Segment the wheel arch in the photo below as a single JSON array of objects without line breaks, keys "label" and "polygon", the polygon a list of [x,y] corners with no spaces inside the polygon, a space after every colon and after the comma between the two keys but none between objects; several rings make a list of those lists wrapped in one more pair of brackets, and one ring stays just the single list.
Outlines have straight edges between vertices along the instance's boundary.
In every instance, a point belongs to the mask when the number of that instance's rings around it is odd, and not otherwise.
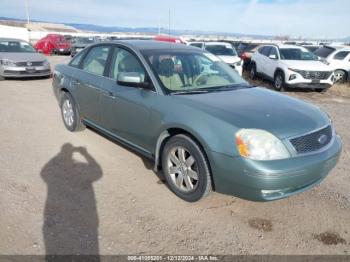
[{"label": "wheel arch", "polygon": [[277,67],[274,73],[274,78],[278,72],[282,73],[284,78],[285,78],[285,73],[283,69],[279,67]]},{"label": "wheel arch", "polygon": [[161,157],[163,149],[167,141],[172,137],[176,135],[182,134],[186,135],[195,141],[202,151],[207,161],[210,173],[212,188],[215,192],[214,178],[213,180],[211,167],[210,160],[207,153],[205,144],[199,137],[198,139],[198,135],[194,135],[193,132],[190,131],[181,127],[170,127],[161,132],[161,133],[158,137],[155,150],[155,154],[154,171],[156,172],[160,170],[161,170]]}]

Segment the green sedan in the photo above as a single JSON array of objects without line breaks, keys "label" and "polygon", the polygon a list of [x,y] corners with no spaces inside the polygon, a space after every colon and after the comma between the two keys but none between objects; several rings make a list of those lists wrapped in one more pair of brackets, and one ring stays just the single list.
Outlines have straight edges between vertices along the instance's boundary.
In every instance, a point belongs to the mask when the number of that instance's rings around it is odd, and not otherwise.
[{"label": "green sedan", "polygon": [[53,88],[61,109],[64,125],[70,131],[82,130],[86,126],[96,130],[137,152],[153,160],[155,170],[162,170],[169,187],[177,196],[187,201],[194,202],[208,195],[212,190],[254,201],[268,201],[284,198],[304,191],[320,183],[337,163],[341,150],[341,141],[327,115],[315,106],[276,92],[250,85],[228,66],[215,56],[201,49],[183,45],[151,41],[121,41],[92,45],[77,54],[68,65],[56,65],[53,78]]}]

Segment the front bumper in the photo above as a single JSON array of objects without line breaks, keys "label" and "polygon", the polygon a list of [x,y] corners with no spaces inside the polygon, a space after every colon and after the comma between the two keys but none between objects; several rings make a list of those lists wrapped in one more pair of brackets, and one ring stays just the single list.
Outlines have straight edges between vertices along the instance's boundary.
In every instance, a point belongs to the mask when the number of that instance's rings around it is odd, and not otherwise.
[{"label": "front bumper", "polygon": [[291,88],[302,89],[327,89],[331,87],[333,85],[329,83],[296,83],[294,84],[287,84],[287,86]]},{"label": "front bumper", "polygon": [[37,77],[51,76],[51,71],[50,66],[38,66],[27,68],[29,67],[24,67],[4,66],[0,72],[1,76],[5,77],[16,78]]},{"label": "front bumper", "polygon": [[215,188],[216,192],[233,195],[241,198],[253,201],[270,201],[285,198],[304,191],[320,183],[329,173],[336,164],[339,158],[341,150],[341,143],[340,138],[336,136],[331,146],[326,150],[322,152],[280,160],[266,161],[256,161],[240,157],[232,157],[216,152],[210,152],[209,155],[213,176]]}]

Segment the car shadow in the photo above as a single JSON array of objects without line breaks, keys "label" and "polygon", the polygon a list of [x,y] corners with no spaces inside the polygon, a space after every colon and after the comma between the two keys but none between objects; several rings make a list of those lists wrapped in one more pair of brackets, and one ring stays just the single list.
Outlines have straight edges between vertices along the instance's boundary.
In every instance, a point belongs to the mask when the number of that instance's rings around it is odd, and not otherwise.
[{"label": "car shadow", "polygon": [[[66,143],[62,147],[59,153],[48,162],[44,166],[41,171],[41,177],[47,185],[47,196],[44,211],[43,235],[47,259],[50,261],[53,255],[93,255],[86,258],[89,261],[99,261],[98,224],[99,224],[93,183],[102,177],[102,170],[100,166],[84,147],[74,147],[71,143]],[[79,161],[75,160],[77,156]]]}]

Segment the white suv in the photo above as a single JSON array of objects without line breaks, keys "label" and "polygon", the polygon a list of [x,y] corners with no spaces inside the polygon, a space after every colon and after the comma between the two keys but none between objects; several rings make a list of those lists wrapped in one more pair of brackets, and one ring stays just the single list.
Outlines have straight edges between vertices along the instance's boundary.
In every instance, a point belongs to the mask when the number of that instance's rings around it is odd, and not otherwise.
[{"label": "white suv", "polygon": [[317,56],[300,46],[279,44],[268,44],[260,46],[252,57],[250,76],[253,80],[258,75],[273,81],[276,90],[281,91],[288,87],[297,88],[310,88],[319,91],[325,91],[333,85],[334,81],[334,71],[330,66],[319,60]]},{"label": "white suv", "polygon": [[205,50],[215,55],[234,69],[242,76],[242,68],[243,64],[242,60],[238,55],[235,49],[230,43],[222,42],[191,42],[187,44],[193,46],[194,46]]},{"label": "white suv", "polygon": [[347,81],[345,80],[350,80],[350,47],[342,47],[326,46],[322,46],[317,51],[316,49],[315,54],[324,59],[328,65],[329,64],[335,71],[335,81],[341,83]]}]

